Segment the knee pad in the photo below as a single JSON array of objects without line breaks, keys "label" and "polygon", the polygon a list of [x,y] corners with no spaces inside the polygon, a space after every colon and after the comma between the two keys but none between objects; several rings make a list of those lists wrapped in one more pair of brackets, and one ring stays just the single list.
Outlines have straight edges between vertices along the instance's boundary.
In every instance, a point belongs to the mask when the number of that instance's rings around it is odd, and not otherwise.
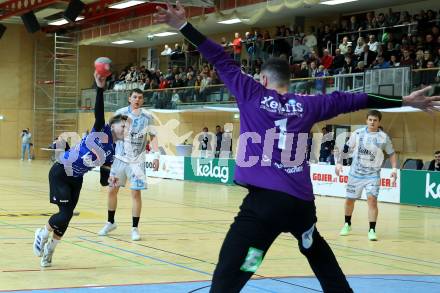
[{"label": "knee pad", "polygon": [[49,225],[54,229],[54,233],[58,236],[62,237],[67,229],[68,226],[72,217],[73,217],[73,211],[69,209],[60,208],[60,212],[57,212],[59,213],[53,215],[49,220]]}]

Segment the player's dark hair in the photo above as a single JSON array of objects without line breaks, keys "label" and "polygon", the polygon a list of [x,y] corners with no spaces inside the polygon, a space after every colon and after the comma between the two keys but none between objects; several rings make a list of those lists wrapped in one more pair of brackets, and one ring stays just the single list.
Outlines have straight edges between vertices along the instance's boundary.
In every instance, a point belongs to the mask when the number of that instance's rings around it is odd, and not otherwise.
[{"label": "player's dark hair", "polygon": [[440,154],[440,151],[437,151],[433,154],[436,155]]},{"label": "player's dark hair", "polygon": [[141,89],[137,88],[133,89],[132,89],[130,93],[130,97],[133,93],[142,94],[143,96],[143,91]]},{"label": "player's dark hair", "polygon": [[288,62],[284,59],[280,58],[270,58],[262,65],[261,72],[266,72],[267,75],[271,83],[280,86],[284,86],[289,85],[290,77],[290,70]]},{"label": "player's dark hair", "polygon": [[377,117],[379,120],[380,122],[382,118],[382,113],[380,111],[376,110],[369,110],[366,116],[367,119],[370,116]]},{"label": "player's dark hair", "polygon": [[111,118],[110,117],[109,124],[110,126],[116,123],[118,123],[122,121],[126,121],[128,120],[128,116],[120,114],[119,114],[117,115],[116,115]]}]

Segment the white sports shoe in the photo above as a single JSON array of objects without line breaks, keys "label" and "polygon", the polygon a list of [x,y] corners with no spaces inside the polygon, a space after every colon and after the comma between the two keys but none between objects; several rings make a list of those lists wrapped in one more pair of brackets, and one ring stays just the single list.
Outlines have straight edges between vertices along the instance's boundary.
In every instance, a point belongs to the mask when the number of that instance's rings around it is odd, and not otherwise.
[{"label": "white sports shoe", "polygon": [[52,258],[54,251],[54,249],[51,249],[49,244],[50,244],[49,242],[45,244],[44,248],[44,252],[40,262],[41,267],[50,267],[52,264]]},{"label": "white sports shoe", "polygon": [[142,238],[141,237],[139,233],[139,229],[137,227],[133,227],[132,230],[132,240],[134,241],[138,241]]},{"label": "white sports shoe", "polygon": [[107,222],[105,225],[98,233],[99,236],[104,236],[108,235],[108,233],[116,229],[117,227],[116,223],[113,223]]},{"label": "white sports shoe", "polygon": [[35,236],[33,246],[33,250],[35,255],[39,257],[41,257],[43,254],[44,247],[48,240],[49,236],[45,237],[44,238],[42,234],[43,228],[40,228],[35,231]]}]

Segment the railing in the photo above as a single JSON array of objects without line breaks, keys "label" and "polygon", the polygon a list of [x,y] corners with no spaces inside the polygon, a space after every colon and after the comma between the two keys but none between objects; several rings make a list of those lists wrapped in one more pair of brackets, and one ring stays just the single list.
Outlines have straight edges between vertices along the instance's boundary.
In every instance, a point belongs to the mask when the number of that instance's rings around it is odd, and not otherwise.
[{"label": "railing", "polygon": [[[289,88],[289,92],[300,94],[317,94],[330,93],[334,91],[363,92],[384,94],[401,96],[409,94],[411,90],[422,85],[437,84],[440,92],[440,68],[434,68],[418,70],[411,70],[410,67],[396,67],[385,69],[371,69],[367,70],[363,73],[345,74],[315,78],[302,78],[292,79]],[[203,88],[199,87],[187,87],[160,89],[149,89],[144,91],[144,107],[162,109],[179,109],[190,108],[200,105],[236,104],[235,98],[227,89],[223,84],[207,86]],[[128,105],[128,97],[130,89],[122,91],[109,90],[105,92],[104,97],[106,111],[114,111]],[[82,90],[81,105],[81,110],[85,111],[89,111],[93,109],[96,93],[94,89]],[[132,88],[137,85],[133,83]]]},{"label": "railing", "polygon": [[[386,30],[390,30],[394,33],[396,33],[398,29],[399,30],[404,31],[410,36],[417,31],[418,22],[413,22],[411,23],[384,27],[369,29],[359,30],[347,32],[339,33],[336,36],[336,46],[340,45],[339,44],[340,36],[345,37],[343,36],[358,35],[358,38],[363,36],[367,36],[369,32],[375,32],[376,36],[378,31],[382,36],[384,34]],[[440,21],[440,19],[429,21],[437,25]],[[357,44],[352,44],[353,48],[355,48]],[[378,38],[378,42],[381,42],[380,38]]]}]

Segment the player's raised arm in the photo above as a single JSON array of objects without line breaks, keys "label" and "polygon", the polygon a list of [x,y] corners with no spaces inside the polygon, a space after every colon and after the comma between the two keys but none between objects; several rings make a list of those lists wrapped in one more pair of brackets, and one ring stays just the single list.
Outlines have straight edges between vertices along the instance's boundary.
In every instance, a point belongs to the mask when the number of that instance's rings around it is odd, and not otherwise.
[{"label": "player's raised arm", "polygon": [[154,14],[154,23],[165,23],[178,30],[183,34],[183,36],[196,46],[201,53],[210,63],[214,65],[221,79],[230,91],[236,98],[238,103],[244,102],[247,97],[247,99],[258,96],[257,92],[263,90],[264,87],[253,79],[253,78],[242,72],[240,67],[229,55],[225,53],[224,48],[210,40],[196,29],[187,21],[184,7],[177,0],[175,8],[167,2],[167,9],[157,6],[158,12]]},{"label": "player's raised arm", "polygon": [[440,96],[434,96],[430,97],[425,95],[432,87],[426,87],[424,89],[412,92],[410,95],[402,97],[400,96],[391,96],[376,94],[342,92],[336,91],[330,94],[324,95],[319,95],[312,97],[313,101],[314,109],[317,114],[316,121],[321,121],[330,119],[340,114],[352,112],[363,109],[375,109],[396,108],[404,106],[409,106],[428,112],[440,111]]},{"label": "player's raised arm", "polygon": [[106,78],[101,76],[97,73],[95,71],[94,75],[97,87],[97,89],[95,105],[94,111],[95,119],[94,127],[95,131],[101,131],[105,124],[104,107],[104,97],[103,97]]}]

